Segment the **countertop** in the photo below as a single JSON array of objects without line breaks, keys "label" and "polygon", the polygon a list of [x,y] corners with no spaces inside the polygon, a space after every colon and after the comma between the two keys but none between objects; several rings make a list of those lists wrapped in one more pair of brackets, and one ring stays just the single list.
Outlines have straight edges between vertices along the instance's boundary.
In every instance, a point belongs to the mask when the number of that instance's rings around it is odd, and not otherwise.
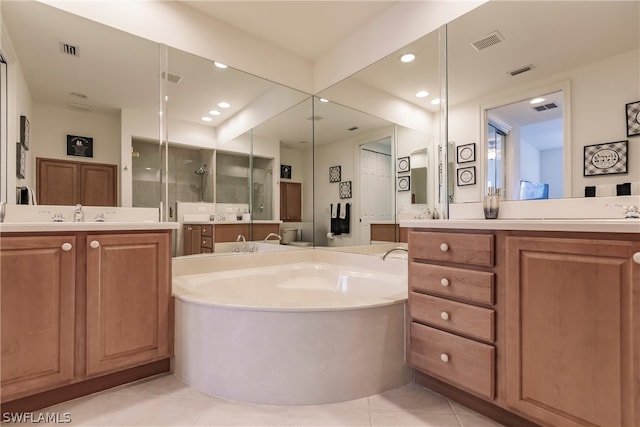
[{"label": "countertop", "polygon": [[245,224],[279,224],[283,222],[279,220],[237,220],[235,221],[183,221],[183,224],[200,225],[224,225]]},{"label": "countertop", "polygon": [[511,230],[544,231],[589,232],[618,233],[640,233],[640,219],[526,219],[522,220],[514,219],[498,219],[494,220],[478,219],[469,220],[457,219],[449,220],[401,220],[399,226],[409,228],[446,229]]},{"label": "countertop", "polygon": [[0,224],[0,233],[19,232],[52,232],[99,231],[161,230],[173,229],[178,229],[180,225],[176,222],[77,222],[6,222]]}]

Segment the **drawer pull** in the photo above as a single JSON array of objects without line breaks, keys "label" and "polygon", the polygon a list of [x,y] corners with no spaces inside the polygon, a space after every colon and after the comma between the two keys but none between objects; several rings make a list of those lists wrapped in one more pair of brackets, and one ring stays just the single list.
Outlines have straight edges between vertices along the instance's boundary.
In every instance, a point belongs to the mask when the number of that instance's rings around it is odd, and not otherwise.
[{"label": "drawer pull", "polygon": [[71,243],[66,242],[61,245],[61,249],[64,251],[70,251],[72,248],[73,247]]},{"label": "drawer pull", "polygon": [[450,315],[446,312],[441,312],[441,315],[440,316],[442,320],[448,320],[450,319]]},{"label": "drawer pull", "polygon": [[635,252],[632,258],[635,263],[640,264],[640,252]]},{"label": "drawer pull", "polygon": [[442,278],[440,282],[441,286],[446,287],[450,286],[448,285],[450,284],[448,279],[446,278]]},{"label": "drawer pull", "polygon": [[90,247],[95,249],[99,247],[100,245],[100,243],[96,240],[94,240],[90,242]]},{"label": "drawer pull", "polygon": [[441,361],[445,363],[448,363],[449,361],[449,357],[446,353],[442,353],[440,356]]},{"label": "drawer pull", "polygon": [[447,252],[449,248],[448,244],[446,243],[441,243],[440,248],[441,251],[443,252]]}]

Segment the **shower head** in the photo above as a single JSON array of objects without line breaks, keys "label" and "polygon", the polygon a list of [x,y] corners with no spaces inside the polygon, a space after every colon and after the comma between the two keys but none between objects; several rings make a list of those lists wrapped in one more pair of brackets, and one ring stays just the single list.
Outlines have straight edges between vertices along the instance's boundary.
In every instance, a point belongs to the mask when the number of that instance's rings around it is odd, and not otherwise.
[{"label": "shower head", "polygon": [[200,167],[200,168],[195,171],[194,172],[199,175],[204,175],[206,172],[206,164],[205,164]]}]

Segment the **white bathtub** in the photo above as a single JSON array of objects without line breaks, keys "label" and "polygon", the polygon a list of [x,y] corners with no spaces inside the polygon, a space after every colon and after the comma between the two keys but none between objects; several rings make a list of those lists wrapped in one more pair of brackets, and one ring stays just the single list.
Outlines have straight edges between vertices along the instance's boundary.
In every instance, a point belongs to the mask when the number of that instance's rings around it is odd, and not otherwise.
[{"label": "white bathtub", "polygon": [[407,276],[384,273],[381,268],[373,270],[342,266],[312,259],[281,265],[223,271],[174,277],[174,294],[176,298],[175,374],[193,387],[210,394],[240,401],[267,404],[300,405],[321,404],[356,399],[379,393],[404,384],[410,380],[411,371],[404,363],[404,312],[407,295]]}]

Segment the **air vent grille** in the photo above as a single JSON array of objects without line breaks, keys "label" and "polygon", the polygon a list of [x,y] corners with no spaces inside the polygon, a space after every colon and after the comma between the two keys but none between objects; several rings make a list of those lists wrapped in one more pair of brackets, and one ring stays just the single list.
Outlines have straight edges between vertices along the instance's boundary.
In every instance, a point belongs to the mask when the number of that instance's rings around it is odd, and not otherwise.
[{"label": "air vent grille", "polygon": [[307,118],[307,120],[316,121],[318,121],[323,119],[323,117],[315,115],[314,116]]},{"label": "air vent grille", "polygon": [[523,66],[517,69],[508,72],[512,76],[516,76],[523,73],[533,70],[535,68],[533,65],[529,64],[530,65]]},{"label": "air vent grille", "polygon": [[533,107],[532,108],[539,112],[548,110],[558,108],[558,105],[554,103],[547,103],[549,104],[540,105]]},{"label": "air vent grille", "polygon": [[61,42],[59,42],[60,46],[61,53],[67,55],[77,57],[79,57],[79,47],[67,43]]},{"label": "air vent grille", "polygon": [[482,50],[494,45],[503,41],[504,39],[498,31],[494,31],[494,32],[486,36],[481,39],[471,43],[472,46],[478,51]]},{"label": "air vent grille", "polygon": [[179,84],[183,77],[183,76],[178,75],[170,73],[167,73],[163,72],[162,74],[162,78],[165,79],[170,82],[175,84]]},{"label": "air vent grille", "polygon": [[355,126],[349,128],[346,130],[350,131],[354,131],[359,129],[359,127]]}]

